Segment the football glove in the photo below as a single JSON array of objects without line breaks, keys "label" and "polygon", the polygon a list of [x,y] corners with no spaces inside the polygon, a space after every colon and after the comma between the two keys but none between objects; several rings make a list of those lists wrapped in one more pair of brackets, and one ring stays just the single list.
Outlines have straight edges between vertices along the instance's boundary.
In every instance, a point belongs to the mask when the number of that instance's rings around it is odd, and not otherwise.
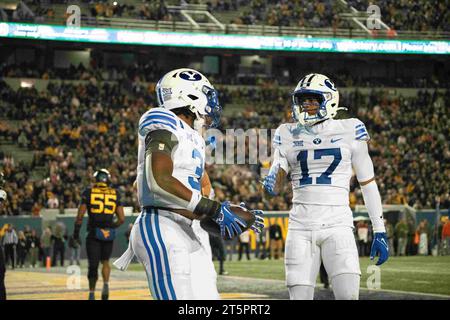
[{"label": "football glove", "polygon": [[389,248],[386,233],[382,232],[378,233],[375,233],[371,248],[370,257],[371,261],[372,260],[376,257],[375,256],[379,255],[379,258],[376,264],[377,266],[382,264],[386,261],[388,260],[389,254]]},{"label": "football glove", "polygon": [[[249,210],[249,211],[254,214],[255,218],[255,221],[250,228],[252,230],[257,233],[261,233],[264,228],[264,220],[263,216],[264,212],[261,210]],[[241,202],[240,205],[243,208],[248,210],[244,202]]]},{"label": "football glove", "polygon": [[278,167],[272,168],[269,172],[269,173],[264,179],[262,182],[263,186],[267,193],[273,196],[276,196],[277,194],[275,191],[276,180],[277,178],[277,174],[280,168],[280,165],[276,166]]},{"label": "football glove", "polygon": [[221,205],[220,211],[217,216],[213,220],[220,226],[221,237],[224,239],[232,239],[237,236],[243,232],[241,228],[247,228],[247,223],[238,216],[231,210],[229,201],[224,201]]}]

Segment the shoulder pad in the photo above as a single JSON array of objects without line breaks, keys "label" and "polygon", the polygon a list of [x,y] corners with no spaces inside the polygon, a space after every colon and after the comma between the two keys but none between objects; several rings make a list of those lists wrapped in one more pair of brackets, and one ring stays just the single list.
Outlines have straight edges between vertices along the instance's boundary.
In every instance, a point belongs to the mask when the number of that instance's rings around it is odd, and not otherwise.
[{"label": "shoulder pad", "polygon": [[145,113],[141,118],[139,122],[139,134],[144,137],[146,136],[148,132],[156,130],[166,130],[174,133],[178,130],[179,123],[178,119],[174,113],[169,110],[162,108],[153,108]]}]

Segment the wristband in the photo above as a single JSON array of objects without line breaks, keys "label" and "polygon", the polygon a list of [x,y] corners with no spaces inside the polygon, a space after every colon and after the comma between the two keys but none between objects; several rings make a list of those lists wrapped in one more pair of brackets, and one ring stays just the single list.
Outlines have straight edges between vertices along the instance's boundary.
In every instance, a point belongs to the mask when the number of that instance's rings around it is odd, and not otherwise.
[{"label": "wristband", "polygon": [[187,207],[187,210],[194,212],[194,211],[196,207],[200,201],[202,197],[200,193],[196,192],[193,191],[192,194],[190,201]]}]

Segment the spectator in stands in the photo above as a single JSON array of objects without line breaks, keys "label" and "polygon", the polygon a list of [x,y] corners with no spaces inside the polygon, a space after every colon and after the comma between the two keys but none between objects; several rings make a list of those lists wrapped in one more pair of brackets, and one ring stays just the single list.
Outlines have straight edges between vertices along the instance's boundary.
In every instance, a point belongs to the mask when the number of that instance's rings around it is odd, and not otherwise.
[{"label": "spectator in stands", "polygon": [[35,268],[36,264],[38,261],[40,242],[40,238],[38,237],[35,229],[31,229],[31,233],[27,238],[26,236],[28,254],[29,254],[28,258],[30,265],[30,267]]},{"label": "spectator in stands", "polygon": [[73,265],[74,260],[79,267],[80,264],[80,260],[81,244],[81,240],[80,238],[76,239],[72,236],[70,236],[69,239],[68,244],[69,248],[70,264],[71,265]]},{"label": "spectator in stands", "polygon": [[414,220],[412,218],[408,218],[407,220],[408,230],[408,236],[407,251],[407,255],[416,255],[418,252],[418,247],[420,239],[419,235],[416,229]]},{"label": "spectator in stands", "polygon": [[389,254],[393,256],[395,256],[395,250],[394,243],[395,231],[393,225],[386,219],[384,219],[386,231],[387,236],[389,244]]},{"label": "spectator in stands", "polygon": [[447,220],[444,225],[442,231],[442,240],[444,245],[445,251],[444,249],[445,255],[450,255],[450,219],[447,219]]},{"label": "spectator in stands", "polygon": [[53,251],[52,266],[56,266],[56,262],[59,255],[60,261],[60,266],[64,267],[65,251],[65,244],[67,237],[65,224],[62,222],[57,222],[55,226],[55,230],[53,234],[52,233]]},{"label": "spectator in stands", "polygon": [[52,241],[52,232],[51,230],[48,226],[44,231],[41,237],[40,241],[41,247],[43,252],[42,253],[43,265],[45,268],[47,259],[50,259],[51,255]]},{"label": "spectator in stands", "polygon": [[19,231],[18,234],[18,242],[16,247],[17,257],[17,265],[19,268],[23,268],[28,253],[27,250],[27,243],[25,235],[23,231]]},{"label": "spectator in stands", "polygon": [[270,247],[270,259],[274,259],[277,260],[282,256],[283,244],[283,239],[281,226],[277,223],[273,223],[275,224],[270,225],[269,229]]},{"label": "spectator in stands", "polygon": [[395,227],[395,234],[398,240],[397,253],[398,256],[405,256],[406,254],[406,249],[408,238],[408,226],[405,219],[400,219],[402,220],[399,220]]},{"label": "spectator in stands", "polygon": [[2,240],[3,240],[3,246],[5,254],[5,265],[6,267],[10,261],[11,263],[11,268],[14,269],[15,268],[16,252],[16,248],[18,241],[17,233],[16,232],[12,224],[8,224],[8,226]]},{"label": "spectator in stands", "polygon": [[248,261],[249,259],[250,261],[250,234],[249,230],[247,230],[245,231],[239,235],[239,252],[238,261],[241,261],[242,257],[242,254],[244,250]]},{"label": "spectator in stands", "polygon": [[228,260],[231,261],[233,260],[233,256],[236,250],[237,238],[235,238],[233,239],[224,241],[226,254],[225,253],[225,257],[228,257]]},{"label": "spectator in stands", "polygon": [[264,228],[259,234],[256,234],[256,243],[255,258],[264,260],[268,256],[266,247],[267,243],[268,233],[269,232],[268,228]]},{"label": "spectator in stands", "polygon": [[367,248],[367,243],[369,243],[368,239],[368,235],[369,229],[368,224],[364,221],[362,220],[357,223],[356,228],[357,232],[358,248],[359,256],[363,257],[367,255],[366,246]]}]

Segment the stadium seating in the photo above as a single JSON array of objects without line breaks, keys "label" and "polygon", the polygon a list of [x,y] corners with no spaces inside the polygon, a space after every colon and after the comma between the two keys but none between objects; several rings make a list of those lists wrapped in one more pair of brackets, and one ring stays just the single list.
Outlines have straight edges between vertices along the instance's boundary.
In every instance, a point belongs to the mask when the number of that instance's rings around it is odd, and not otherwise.
[{"label": "stadium seating", "polygon": [[[450,31],[450,18],[445,2],[437,0],[427,1],[428,0],[410,1],[392,1],[382,0],[375,3],[382,9],[381,12],[382,20],[394,29],[399,30],[408,30],[427,31],[431,30]],[[347,0],[348,4],[360,11],[366,11],[370,1],[364,0]]]},{"label": "stadium seating", "polygon": [[[6,190],[12,199],[3,214],[29,214],[47,206],[76,207],[83,187],[87,185],[94,169],[108,166],[124,196],[126,206],[138,207],[132,185],[136,175],[135,160],[137,149],[135,133],[139,117],[149,105],[154,105],[152,80],[161,72],[151,60],[142,72],[142,66],[112,69],[73,67],[69,70],[38,70],[30,65],[20,66],[6,65],[0,73],[8,78],[27,77],[51,79],[47,89],[40,93],[34,88],[20,88],[14,91],[5,81],[0,84],[0,110],[5,119],[0,124],[0,138],[14,150],[28,151],[28,158],[15,159],[21,152],[0,155],[5,176],[9,182]],[[370,147],[384,203],[407,203],[417,208],[434,207],[434,194],[442,194],[441,199],[448,199],[448,185],[445,178],[440,172],[445,172],[450,156],[446,142],[450,125],[445,107],[449,102],[449,90],[417,90],[415,96],[408,98],[396,95],[387,95],[381,90],[373,90],[368,93],[353,89],[343,92],[341,103],[351,108],[345,117],[356,116],[366,123],[373,140]],[[223,117],[222,128],[262,128],[275,129],[282,121],[289,121],[289,87],[280,87],[268,79],[253,86],[219,85],[222,100],[227,116]],[[262,198],[259,188],[261,169],[265,163],[255,165],[239,166],[207,166],[217,195],[220,200],[231,198],[235,201],[241,199],[260,207],[283,211],[289,207],[290,193],[288,186],[279,196],[270,200]],[[357,183],[352,181],[351,205],[363,202]]]},{"label": "stadium seating", "polygon": [[[327,0],[306,1],[268,0],[224,0],[202,1],[144,1],[128,0],[115,2],[99,1],[74,1],[80,7],[83,26],[93,26],[168,30],[177,31],[264,34],[302,36],[371,37],[424,38],[447,39],[450,31],[448,10],[443,2],[438,0],[428,1],[383,1],[375,3],[381,8],[380,13],[381,30],[372,30],[364,26],[371,15],[367,10],[371,2],[364,0],[333,1]],[[55,24],[65,24],[68,16],[66,2],[57,0],[43,1],[28,0],[13,10],[0,7],[0,19],[8,21],[18,21]]]}]

